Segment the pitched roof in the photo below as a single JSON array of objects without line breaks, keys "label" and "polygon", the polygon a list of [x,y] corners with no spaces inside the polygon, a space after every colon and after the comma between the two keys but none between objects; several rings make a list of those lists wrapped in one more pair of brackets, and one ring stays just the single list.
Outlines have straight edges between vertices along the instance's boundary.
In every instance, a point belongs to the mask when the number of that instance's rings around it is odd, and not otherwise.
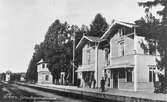
[{"label": "pitched roof", "polygon": [[83,46],[87,41],[94,42],[100,42],[104,39],[100,39],[99,37],[87,36],[83,36],[77,45],[76,48],[77,49]]},{"label": "pitched roof", "polygon": [[102,40],[98,37],[88,36],[84,36],[86,39],[92,42],[98,42]]},{"label": "pitched roof", "polygon": [[7,74],[11,74],[12,72],[9,70],[6,71]]},{"label": "pitched roof", "polygon": [[113,35],[109,32],[113,32],[114,34],[113,30],[114,32],[115,28],[120,27],[124,27],[133,28],[140,27],[138,25],[131,23],[124,22],[115,20],[114,19],[111,25],[110,25],[106,32],[105,32],[101,38],[97,37],[89,36],[83,36],[77,45],[76,48],[77,49],[83,46],[87,41],[94,42],[100,42],[106,40],[109,36]]},{"label": "pitched roof", "polygon": [[50,63],[48,61],[44,61],[42,58],[37,64],[38,65],[44,63]]},{"label": "pitched roof", "polygon": [[122,26],[130,28],[139,27],[138,25],[131,23],[124,22],[115,20],[114,19],[111,25],[110,25],[108,29],[103,35],[101,38],[101,39],[105,39],[111,34],[109,33],[113,31],[111,30],[113,30],[115,26]]}]

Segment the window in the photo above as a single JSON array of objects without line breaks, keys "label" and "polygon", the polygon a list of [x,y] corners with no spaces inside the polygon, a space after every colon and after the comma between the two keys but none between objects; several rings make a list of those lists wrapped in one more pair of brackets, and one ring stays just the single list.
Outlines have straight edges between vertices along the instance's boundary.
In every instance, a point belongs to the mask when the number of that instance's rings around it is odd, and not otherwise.
[{"label": "window", "polygon": [[155,81],[155,73],[154,72],[155,68],[149,68],[149,82],[151,82]]},{"label": "window", "polygon": [[45,64],[42,64],[42,68],[45,68]]},{"label": "window", "polygon": [[88,60],[88,64],[90,64],[91,60],[91,50],[87,50],[88,59],[86,60]]},{"label": "window", "polygon": [[125,78],[125,69],[123,68],[119,70],[119,78]]},{"label": "window", "polygon": [[46,67],[49,68],[49,64],[47,64]]},{"label": "window", "polygon": [[118,49],[119,53],[118,51],[119,56],[124,56],[124,41],[122,41],[120,42],[119,43]]},{"label": "window", "polygon": [[109,61],[109,53],[110,53],[108,48],[105,48],[105,59],[107,63],[108,66],[110,62]]},{"label": "window", "polygon": [[45,78],[46,81],[50,80],[49,79],[49,75],[46,75]]},{"label": "window", "polygon": [[126,34],[128,34],[127,29],[126,31],[127,27],[126,29],[124,27],[120,29],[119,28],[118,32],[120,36],[121,37]]},{"label": "window", "polygon": [[121,38],[123,34],[122,29],[119,29],[118,32],[120,36]]}]

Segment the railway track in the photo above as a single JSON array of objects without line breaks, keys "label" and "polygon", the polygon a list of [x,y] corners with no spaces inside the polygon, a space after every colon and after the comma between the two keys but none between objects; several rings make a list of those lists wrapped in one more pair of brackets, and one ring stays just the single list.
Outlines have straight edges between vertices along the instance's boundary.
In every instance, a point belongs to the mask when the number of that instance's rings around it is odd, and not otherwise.
[{"label": "railway track", "polygon": [[90,102],[86,100],[77,99],[69,97],[62,96],[52,92],[48,92],[43,90],[33,88],[20,85],[14,83],[10,83],[0,82],[0,102]]}]

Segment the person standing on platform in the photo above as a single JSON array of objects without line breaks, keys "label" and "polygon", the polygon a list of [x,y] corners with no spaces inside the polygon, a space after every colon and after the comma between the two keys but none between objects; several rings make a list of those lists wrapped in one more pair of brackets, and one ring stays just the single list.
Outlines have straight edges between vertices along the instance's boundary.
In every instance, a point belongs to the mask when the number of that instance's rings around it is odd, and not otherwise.
[{"label": "person standing on platform", "polygon": [[101,81],[100,85],[101,83],[101,88],[102,90],[100,91],[104,92],[105,88],[105,82],[104,77],[102,77]]}]

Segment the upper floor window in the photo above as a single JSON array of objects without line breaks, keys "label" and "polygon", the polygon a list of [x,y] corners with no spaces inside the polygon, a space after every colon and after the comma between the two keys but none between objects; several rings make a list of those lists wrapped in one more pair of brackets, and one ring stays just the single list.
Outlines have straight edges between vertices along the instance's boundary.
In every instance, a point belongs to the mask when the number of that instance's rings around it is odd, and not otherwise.
[{"label": "upper floor window", "polygon": [[125,35],[125,28],[122,28],[118,30],[118,32],[120,36],[120,37],[124,37],[122,36]]},{"label": "upper floor window", "polygon": [[109,55],[110,51],[109,48],[105,48],[105,60],[107,61],[107,65],[109,65]]},{"label": "upper floor window", "polygon": [[46,67],[49,68],[49,64],[46,64]]},{"label": "upper floor window", "polygon": [[124,41],[122,41],[118,43],[118,55],[120,56],[124,56],[125,52],[124,51]]},{"label": "upper floor window", "polygon": [[90,64],[91,60],[91,50],[89,48],[87,51],[87,59],[88,57],[87,61],[88,59],[88,64]]},{"label": "upper floor window", "polygon": [[45,68],[45,64],[42,64],[42,68]]},{"label": "upper floor window", "polygon": [[122,34],[123,36],[122,30],[123,29],[119,29],[118,32],[121,38]]}]

